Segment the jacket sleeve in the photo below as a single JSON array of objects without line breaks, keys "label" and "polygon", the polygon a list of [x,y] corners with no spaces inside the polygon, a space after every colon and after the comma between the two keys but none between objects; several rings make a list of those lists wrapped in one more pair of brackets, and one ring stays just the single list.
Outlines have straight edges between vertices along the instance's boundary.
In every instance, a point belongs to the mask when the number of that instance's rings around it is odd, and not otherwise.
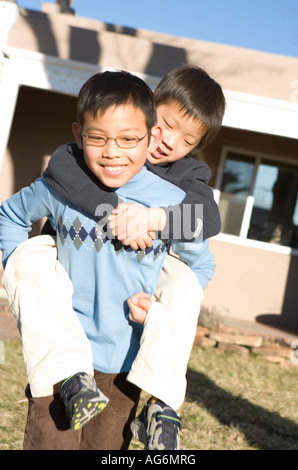
[{"label": "jacket sleeve", "polygon": [[104,213],[101,209],[101,205],[107,206],[111,206],[111,210],[123,201],[118,197],[114,190],[103,185],[88,168],[83,157],[83,153],[75,143],[60,146],[52,156],[49,162],[48,166],[43,174],[45,181],[59,194],[64,198],[93,216],[97,216],[99,219],[103,217]]},{"label": "jacket sleeve", "polygon": [[206,184],[205,175],[201,170],[202,164],[197,166],[193,166],[187,174],[180,179],[179,187],[185,191],[186,195],[181,204],[164,209],[167,215],[167,225],[164,230],[160,233],[161,238],[178,238],[182,240],[203,239],[208,239],[218,234],[221,228],[221,220],[218,206],[214,199],[213,190]]}]

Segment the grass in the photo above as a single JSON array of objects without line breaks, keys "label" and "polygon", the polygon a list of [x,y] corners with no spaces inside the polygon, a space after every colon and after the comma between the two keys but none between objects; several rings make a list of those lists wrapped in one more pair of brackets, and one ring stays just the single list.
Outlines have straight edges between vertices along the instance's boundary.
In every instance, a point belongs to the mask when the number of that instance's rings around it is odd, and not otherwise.
[{"label": "grass", "polygon": [[23,361],[21,343],[20,341],[4,341],[4,354],[5,352],[4,364],[0,364],[0,450],[15,450],[22,449],[23,434],[26,417],[27,407],[27,401],[24,396],[24,391],[26,383],[26,376]]},{"label": "grass", "polygon": [[[260,356],[244,358],[236,353],[226,353],[215,348],[203,350],[194,347],[189,364],[187,397],[181,410],[183,425],[181,436],[181,450],[298,450],[298,408],[297,385],[297,366],[290,363],[285,366],[268,362]],[[0,403],[1,416],[0,423],[0,450],[22,449],[23,432],[26,419],[27,403],[23,396],[26,381],[20,341],[6,341],[5,345],[5,363],[0,366],[0,384],[1,388]],[[143,447],[134,439],[131,444],[132,451]],[[147,399],[146,394],[142,394],[142,403]]]}]

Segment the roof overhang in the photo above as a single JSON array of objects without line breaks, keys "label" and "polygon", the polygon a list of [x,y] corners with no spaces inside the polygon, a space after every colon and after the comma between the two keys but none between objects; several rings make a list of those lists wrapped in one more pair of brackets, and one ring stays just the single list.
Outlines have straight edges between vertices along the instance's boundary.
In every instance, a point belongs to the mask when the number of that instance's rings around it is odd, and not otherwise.
[{"label": "roof overhang", "polygon": [[[11,80],[17,80],[19,86],[24,85],[72,95],[76,95],[84,82],[93,74],[108,69],[97,65],[76,61],[63,59],[39,53],[11,47],[5,47],[5,53],[8,58],[7,63],[7,73],[11,74]],[[224,126],[296,139],[298,138],[298,99],[294,99],[297,93],[289,88],[289,92],[293,97],[293,101],[285,101],[228,90],[223,90],[228,104],[223,123]],[[137,73],[131,69],[131,71],[142,78],[154,89],[161,77]]]},{"label": "roof overhang", "polygon": [[295,92],[292,92],[293,98],[291,102],[258,96],[237,92],[229,91],[225,91],[225,95],[227,103],[227,108],[223,123],[225,126],[257,132],[298,139],[298,99],[295,101]]}]

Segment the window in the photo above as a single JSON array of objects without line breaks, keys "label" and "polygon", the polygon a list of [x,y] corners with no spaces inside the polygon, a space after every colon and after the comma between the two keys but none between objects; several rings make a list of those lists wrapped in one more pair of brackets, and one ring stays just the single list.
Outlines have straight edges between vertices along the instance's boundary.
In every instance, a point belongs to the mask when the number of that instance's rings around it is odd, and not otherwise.
[{"label": "window", "polygon": [[218,202],[222,220],[222,233],[238,236],[244,239],[251,239],[294,248],[298,248],[298,202],[297,198],[298,184],[298,165],[283,163],[267,156],[249,155],[241,152],[225,151],[223,162],[217,183],[219,194]]}]

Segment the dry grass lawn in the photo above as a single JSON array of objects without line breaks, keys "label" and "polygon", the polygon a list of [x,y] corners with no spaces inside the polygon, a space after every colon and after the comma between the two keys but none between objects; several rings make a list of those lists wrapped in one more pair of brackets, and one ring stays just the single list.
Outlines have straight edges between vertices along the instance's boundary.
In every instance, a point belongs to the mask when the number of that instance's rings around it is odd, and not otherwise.
[{"label": "dry grass lawn", "polygon": [[[298,450],[298,408],[297,385],[297,366],[290,363],[284,366],[267,362],[262,357],[253,357],[245,358],[235,353],[226,353],[214,348],[207,350],[194,348],[189,365],[187,397],[181,411],[183,422],[183,429],[181,435],[181,450]],[[5,363],[0,366],[0,384],[1,388],[0,401],[1,416],[0,423],[0,450],[22,449],[23,432],[26,418],[27,403],[23,396],[26,380],[21,351],[21,342],[8,340],[5,344]],[[133,440],[131,444],[131,450],[142,449],[141,445]],[[146,399],[145,393],[142,399]]]}]

